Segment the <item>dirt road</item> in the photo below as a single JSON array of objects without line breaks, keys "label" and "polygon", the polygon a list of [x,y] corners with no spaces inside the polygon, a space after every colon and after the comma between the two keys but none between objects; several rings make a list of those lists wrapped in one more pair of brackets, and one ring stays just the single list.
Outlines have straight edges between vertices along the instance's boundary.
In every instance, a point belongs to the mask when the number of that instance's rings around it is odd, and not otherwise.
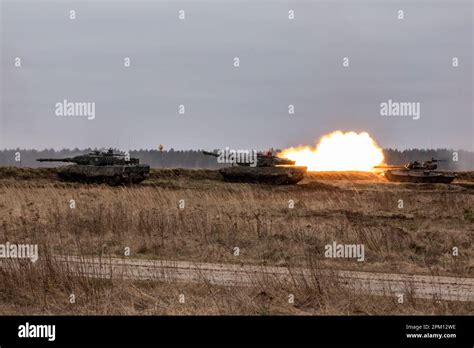
[{"label": "dirt road", "polygon": [[208,282],[215,285],[234,286],[256,286],[270,282],[277,284],[291,284],[298,285],[314,282],[320,277],[326,277],[335,281],[341,285],[357,292],[363,292],[375,295],[396,296],[402,294],[416,298],[458,301],[474,301],[474,278],[411,275],[403,274],[321,270],[316,272],[301,268],[294,268],[258,266],[245,266],[229,264],[201,263],[178,261],[164,261],[126,258],[108,258],[68,256],[55,256],[54,259],[59,265],[76,274],[89,277],[160,281],[185,282]]}]

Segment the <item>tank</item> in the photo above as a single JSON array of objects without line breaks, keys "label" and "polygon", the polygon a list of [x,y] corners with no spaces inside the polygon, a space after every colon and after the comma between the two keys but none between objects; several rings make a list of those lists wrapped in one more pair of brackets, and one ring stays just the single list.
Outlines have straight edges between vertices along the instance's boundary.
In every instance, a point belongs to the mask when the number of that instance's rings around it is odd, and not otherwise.
[{"label": "tank", "polygon": [[[221,168],[219,171],[223,177],[225,181],[232,182],[257,183],[276,185],[288,185],[295,184],[302,180],[307,170],[307,167],[294,166],[295,162],[289,159],[276,157],[271,154],[265,154],[257,153],[256,159],[256,164],[253,166],[248,163],[236,162],[233,166]],[[209,156],[220,157],[218,153],[203,151],[204,154]]]},{"label": "tank", "polygon": [[451,173],[437,171],[437,162],[442,162],[442,160],[437,160],[433,158],[431,160],[422,162],[414,161],[402,166],[378,166],[374,168],[386,169],[383,174],[389,181],[394,182],[419,183],[450,183],[455,179],[455,175]]},{"label": "tank", "polygon": [[58,167],[57,171],[59,178],[65,181],[69,181],[91,183],[106,183],[111,185],[132,184],[136,184],[141,182],[149,176],[150,166],[139,163],[139,159],[135,158],[128,158],[122,154],[114,153],[111,148],[106,152],[94,151],[90,153],[69,158],[41,158],[36,160],[40,162],[66,162],[75,164]]}]

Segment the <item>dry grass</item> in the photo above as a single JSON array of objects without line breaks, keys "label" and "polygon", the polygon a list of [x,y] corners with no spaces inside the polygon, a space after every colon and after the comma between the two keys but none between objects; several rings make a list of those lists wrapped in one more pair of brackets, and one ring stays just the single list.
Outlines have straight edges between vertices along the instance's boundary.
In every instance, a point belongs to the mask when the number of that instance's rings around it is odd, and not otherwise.
[{"label": "dry grass", "polygon": [[[473,189],[454,185],[400,185],[386,183],[383,179],[362,173],[312,173],[301,185],[280,187],[223,183],[215,171],[165,170],[154,171],[150,180],[134,187],[91,186],[57,182],[51,179],[51,170],[22,170],[21,180],[13,179],[12,169],[0,170],[0,240],[12,243],[39,243],[41,255],[58,252],[89,255],[123,255],[124,247],[130,247],[134,257],[196,261],[278,265],[307,266],[309,260],[317,260],[318,267],[388,272],[474,276],[474,223],[469,212],[474,208]],[[472,306],[412,300],[401,307],[394,299],[349,294],[328,281],[302,288],[282,288],[269,283],[253,289],[229,288],[214,286],[133,282],[122,280],[94,280],[61,273],[47,263],[42,263],[41,270],[26,267],[22,272],[3,267],[0,281],[2,313],[192,314],[258,314],[277,313],[308,314],[467,313],[474,311]],[[324,245],[332,242],[365,244],[366,262],[345,259],[329,260],[324,258]],[[71,291],[79,294],[80,301],[73,307],[66,301]],[[177,293],[187,293],[192,299],[183,305],[178,302]],[[289,292],[297,297],[296,305],[288,305],[287,298]],[[451,253],[453,247],[459,247],[460,256],[454,258]],[[289,199],[295,202],[294,209],[288,209]],[[234,247],[240,248],[240,256],[234,256]],[[75,200],[76,208],[70,209],[70,199]],[[404,203],[404,209],[397,208],[400,198]],[[185,208],[179,209],[179,200],[184,200]]]},{"label": "dry grass", "polygon": [[[403,304],[399,303],[396,296],[369,296],[341,286],[330,277],[319,272],[318,265],[311,265],[314,277],[304,284],[276,283],[265,279],[251,287],[227,286],[217,286],[206,283],[193,284],[124,280],[118,275],[111,279],[98,279],[82,277],[80,273],[66,271],[47,256],[33,266],[30,262],[3,262],[0,271],[0,314],[7,315],[49,314],[58,315],[235,315],[273,315],[277,314],[296,315],[335,315],[434,314],[440,315],[451,314],[469,314],[474,312],[474,303],[416,299],[407,293]],[[71,303],[71,294],[75,295],[75,302]]]}]

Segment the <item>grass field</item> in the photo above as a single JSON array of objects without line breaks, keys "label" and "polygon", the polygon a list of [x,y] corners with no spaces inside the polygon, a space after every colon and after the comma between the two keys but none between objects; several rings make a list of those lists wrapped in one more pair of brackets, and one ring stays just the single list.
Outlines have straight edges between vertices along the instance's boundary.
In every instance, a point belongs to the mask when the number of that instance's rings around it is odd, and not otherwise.
[{"label": "grass field", "polygon": [[[217,172],[208,170],[154,170],[150,178],[139,186],[115,187],[57,182],[53,169],[0,168],[0,242],[39,244],[39,255],[45,260],[49,254],[116,255],[121,257],[129,247],[131,257],[140,258],[243,264],[314,267],[318,268],[470,277],[474,276],[474,182],[472,173],[463,173],[453,185],[423,185],[387,183],[380,175],[369,173],[310,173],[301,184],[294,186],[274,186],[224,183]],[[474,304],[410,299],[401,305],[395,298],[377,297],[351,293],[323,277],[316,283],[303,288],[284,289],[269,283],[259,288],[229,288],[217,286],[134,282],[117,279],[107,280],[87,279],[63,274],[45,261],[35,266],[24,264],[20,269],[2,266],[0,277],[0,313],[103,314],[309,314],[474,313]],[[366,247],[364,263],[352,259],[329,259],[324,256],[325,245],[333,243],[362,244]],[[68,296],[74,292],[79,300],[71,305]],[[295,294],[295,304],[288,304],[288,293]],[[178,301],[178,295],[185,293],[187,299],[184,304]],[[453,248],[457,248],[458,254],[453,256]]]}]

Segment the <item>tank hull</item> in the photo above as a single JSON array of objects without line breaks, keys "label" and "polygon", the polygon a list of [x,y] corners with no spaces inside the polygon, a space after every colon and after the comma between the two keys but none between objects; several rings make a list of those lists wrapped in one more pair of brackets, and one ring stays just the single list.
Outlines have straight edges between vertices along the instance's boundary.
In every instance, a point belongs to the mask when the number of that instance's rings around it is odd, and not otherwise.
[{"label": "tank hull", "polygon": [[58,168],[58,175],[61,180],[68,181],[90,183],[106,183],[112,185],[135,184],[139,183],[146,179],[149,175],[150,169],[149,165],[138,164],[140,165],[108,165],[104,166],[82,165],[71,165]]},{"label": "tank hull", "polygon": [[387,179],[392,182],[418,183],[450,183],[455,179],[455,175],[451,174],[431,171],[403,170],[387,170],[384,174]]},{"label": "tank hull", "polygon": [[297,183],[303,179],[306,172],[306,167],[285,166],[277,167],[261,167],[239,166],[227,167],[219,170],[225,181],[232,182],[254,183],[276,185],[292,185]]}]

